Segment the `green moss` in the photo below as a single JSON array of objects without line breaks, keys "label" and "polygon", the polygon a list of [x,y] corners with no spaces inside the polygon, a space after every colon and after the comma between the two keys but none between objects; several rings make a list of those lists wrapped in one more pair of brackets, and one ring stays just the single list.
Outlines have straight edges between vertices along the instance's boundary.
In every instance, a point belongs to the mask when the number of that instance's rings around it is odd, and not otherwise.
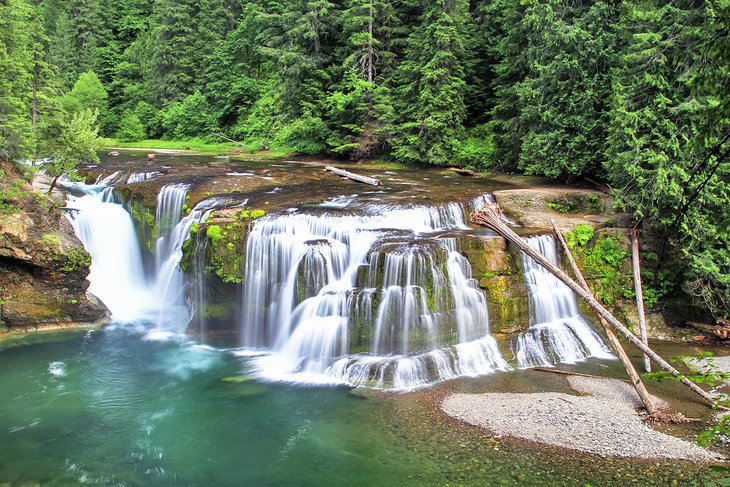
[{"label": "green moss", "polygon": [[86,250],[81,247],[73,247],[64,253],[62,257],[64,261],[63,265],[59,269],[65,272],[72,272],[88,270],[91,264],[91,256]]},{"label": "green moss", "polygon": [[612,305],[622,298],[634,298],[633,283],[628,261],[629,254],[626,242],[621,239],[619,235],[604,232],[597,235],[590,225],[578,224],[573,230],[565,234],[566,240],[577,262],[596,297],[606,305]]},{"label": "green moss", "polygon": [[212,319],[228,319],[232,317],[233,313],[233,304],[229,302],[225,302],[223,303],[206,303],[202,310],[202,314],[205,318]]},{"label": "green moss", "polygon": [[266,215],[266,211],[259,209],[252,210],[248,209],[243,209],[239,214],[239,220],[252,220],[260,218]]},{"label": "green moss", "polygon": [[40,239],[40,243],[54,251],[60,251],[61,243],[59,236],[53,233],[44,233]]},{"label": "green moss", "polygon": [[221,227],[217,225],[210,225],[207,229],[206,234],[207,238],[211,241],[212,244],[216,244],[223,240],[224,237],[222,231]]}]

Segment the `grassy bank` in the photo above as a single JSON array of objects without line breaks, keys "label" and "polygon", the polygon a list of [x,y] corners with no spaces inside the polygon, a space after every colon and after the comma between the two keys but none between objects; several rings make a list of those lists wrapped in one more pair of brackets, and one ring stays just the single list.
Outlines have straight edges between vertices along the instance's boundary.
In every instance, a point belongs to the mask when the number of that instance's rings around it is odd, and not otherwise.
[{"label": "grassy bank", "polygon": [[188,151],[217,155],[242,156],[248,158],[281,158],[290,156],[296,153],[287,147],[275,147],[265,151],[259,150],[261,144],[242,144],[231,142],[211,142],[201,138],[192,138],[194,139],[176,140],[150,139],[130,142],[113,139],[106,139],[105,144],[106,148],[139,149],[147,149],[154,150],[159,149]]}]

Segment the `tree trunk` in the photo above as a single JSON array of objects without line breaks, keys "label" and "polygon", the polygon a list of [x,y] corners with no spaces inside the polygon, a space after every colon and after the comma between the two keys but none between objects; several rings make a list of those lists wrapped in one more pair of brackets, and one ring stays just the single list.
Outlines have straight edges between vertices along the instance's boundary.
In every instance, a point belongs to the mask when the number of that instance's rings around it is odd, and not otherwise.
[{"label": "tree trunk", "polygon": [[546,259],[543,255],[531,247],[505,224],[501,221],[499,208],[495,202],[486,205],[471,215],[471,222],[489,227],[508,240],[554,275],[595,310],[598,315],[603,317],[611,327],[623,335],[626,339],[652,358],[660,367],[667,371],[685,385],[715,407],[719,409],[727,410],[729,409],[719,404],[712,396],[682,374],[666,361],[649,348],[638,338],[632,333],[601,304],[596,299],[591,293],[586,291],[559,268]]},{"label": "tree trunk", "polygon": [[368,57],[367,61],[368,83],[372,83],[374,76],[374,57],[373,34],[373,28],[374,16],[373,7],[371,3],[369,11],[368,30],[369,35],[368,44]]},{"label": "tree trunk", "polygon": [[54,189],[58,179],[59,179],[60,175],[59,175],[55,177],[54,178],[51,184],[48,189],[47,194],[51,194],[53,190]]},{"label": "tree trunk", "polygon": [[[648,346],[648,341],[646,325],[642,283],[640,271],[639,239],[638,231],[634,230],[630,234],[632,249],[632,265],[638,315],[641,339],[644,344]],[[648,356],[644,354],[644,364],[646,372],[651,372],[651,362]]]},{"label": "tree trunk", "polygon": [[[608,339],[624,367],[630,380],[642,402],[648,414],[652,415],[659,411],[656,404],[644,385],[619,340],[604,318],[599,315],[599,319]],[[554,221],[552,221],[553,228],[558,238],[569,261],[577,280],[586,291],[590,292],[590,289],[574,259],[561,233],[558,229]]]},{"label": "tree trunk", "polygon": [[379,186],[383,183],[378,179],[373,178],[356,174],[348,171],[336,168],[332,166],[325,166],[325,170],[329,171],[339,176],[348,178],[355,181],[361,182],[375,186]]}]

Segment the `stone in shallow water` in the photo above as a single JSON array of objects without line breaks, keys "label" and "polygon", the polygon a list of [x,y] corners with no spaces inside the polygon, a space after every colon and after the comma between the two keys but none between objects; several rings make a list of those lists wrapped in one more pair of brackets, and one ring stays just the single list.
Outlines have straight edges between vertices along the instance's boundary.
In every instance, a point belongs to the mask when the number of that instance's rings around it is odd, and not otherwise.
[{"label": "stone in shallow water", "polygon": [[247,375],[237,375],[239,376],[235,376],[225,377],[221,379],[222,382],[233,383],[244,383],[249,382],[253,380],[254,379]]}]

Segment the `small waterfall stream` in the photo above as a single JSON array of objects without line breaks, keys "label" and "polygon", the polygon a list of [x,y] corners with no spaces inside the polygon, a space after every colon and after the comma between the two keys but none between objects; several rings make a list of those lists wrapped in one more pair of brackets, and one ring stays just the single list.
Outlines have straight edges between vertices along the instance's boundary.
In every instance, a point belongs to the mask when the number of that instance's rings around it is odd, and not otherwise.
[{"label": "small waterfall stream", "polygon": [[166,185],[161,188],[157,200],[155,253],[154,268],[145,272],[141,247],[138,241],[132,217],[124,206],[115,201],[112,187],[107,185],[115,181],[146,180],[148,175],[125,175],[120,180],[120,172],[116,172],[93,185],[74,184],[84,196],[79,197],[69,196],[67,206],[75,211],[68,212],[68,217],[81,241],[92,256],[92,264],[89,277],[91,284],[89,290],[103,301],[111,311],[114,318],[123,321],[145,320],[155,322],[159,328],[183,332],[190,318],[184,295],[185,278],[179,267],[183,244],[188,237],[191,226],[204,220],[213,209],[230,203],[226,198],[215,197],[202,201],[188,215],[183,217],[183,212],[188,186],[183,184]]},{"label": "small waterfall stream", "polygon": [[[558,362],[572,363],[590,356],[605,358],[613,357],[599,336],[579,314],[576,297],[571,290],[531,258],[523,253],[522,257],[525,279],[528,289],[530,313],[530,328],[520,335],[517,340],[515,356],[520,367],[543,366]],[[539,236],[526,239],[530,246],[537,250],[554,264],[558,264],[557,250],[552,236]]]}]

